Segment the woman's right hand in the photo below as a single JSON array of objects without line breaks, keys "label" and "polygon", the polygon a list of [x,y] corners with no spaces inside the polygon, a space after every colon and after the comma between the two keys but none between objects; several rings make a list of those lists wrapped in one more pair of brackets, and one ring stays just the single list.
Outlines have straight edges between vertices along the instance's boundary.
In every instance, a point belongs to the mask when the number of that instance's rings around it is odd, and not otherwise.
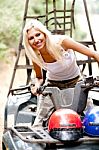
[{"label": "woman's right hand", "polygon": [[31,86],[31,92],[33,95],[37,95],[37,93],[38,87],[36,86]]},{"label": "woman's right hand", "polygon": [[39,94],[38,93],[38,90],[42,84],[43,83],[43,79],[40,79],[36,78],[35,80],[35,84],[33,85],[31,85],[31,93],[35,95]]}]

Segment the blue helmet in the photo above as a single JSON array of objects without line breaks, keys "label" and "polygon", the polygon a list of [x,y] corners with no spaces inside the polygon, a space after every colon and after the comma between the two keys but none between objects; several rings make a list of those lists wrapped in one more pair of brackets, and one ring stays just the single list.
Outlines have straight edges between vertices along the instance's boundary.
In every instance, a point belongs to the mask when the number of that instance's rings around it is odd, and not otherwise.
[{"label": "blue helmet", "polygon": [[84,131],[87,135],[92,136],[99,136],[99,106],[96,106],[88,110],[83,120]]}]

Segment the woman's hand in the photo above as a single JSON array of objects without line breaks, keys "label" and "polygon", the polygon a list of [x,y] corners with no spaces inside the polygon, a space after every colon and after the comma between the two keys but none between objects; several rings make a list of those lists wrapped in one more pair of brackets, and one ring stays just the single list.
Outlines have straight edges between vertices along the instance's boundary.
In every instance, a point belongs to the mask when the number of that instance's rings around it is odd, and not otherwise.
[{"label": "woman's hand", "polygon": [[31,93],[35,95],[39,94],[38,93],[38,90],[41,85],[42,85],[43,81],[43,79],[36,78],[35,81],[35,85],[31,85]]},{"label": "woman's hand", "polygon": [[38,87],[36,86],[31,86],[31,92],[33,95],[37,95],[37,93]]}]

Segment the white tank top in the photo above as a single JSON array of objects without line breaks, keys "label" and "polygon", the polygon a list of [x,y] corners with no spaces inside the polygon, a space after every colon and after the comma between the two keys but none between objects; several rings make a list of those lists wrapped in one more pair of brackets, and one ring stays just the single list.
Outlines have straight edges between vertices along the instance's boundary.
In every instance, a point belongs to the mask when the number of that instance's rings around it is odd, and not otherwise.
[{"label": "white tank top", "polygon": [[[80,75],[80,70],[76,62],[76,60],[75,55],[73,50],[70,49],[66,51],[64,49],[64,51],[62,59],[63,63],[61,61],[57,61],[52,63],[48,63],[44,62],[44,64],[43,64],[47,71],[46,77],[51,80],[61,81],[62,80],[66,80],[74,78],[79,75]],[[61,38],[60,37],[61,37],[60,35],[58,41],[59,40],[60,43],[60,39],[62,43],[62,39],[66,38],[66,36],[65,36]],[[55,37],[54,39],[56,39]]]}]

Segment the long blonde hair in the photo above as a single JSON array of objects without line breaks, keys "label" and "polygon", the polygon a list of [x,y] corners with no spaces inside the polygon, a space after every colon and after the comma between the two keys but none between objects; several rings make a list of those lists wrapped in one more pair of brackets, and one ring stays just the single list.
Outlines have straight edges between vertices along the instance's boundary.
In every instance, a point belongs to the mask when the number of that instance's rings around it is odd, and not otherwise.
[{"label": "long blonde hair", "polygon": [[31,21],[27,22],[23,30],[23,42],[25,49],[26,53],[29,58],[30,59],[41,67],[43,67],[43,63],[41,58],[36,51],[34,51],[32,47],[30,45],[28,41],[27,35],[27,31],[32,28],[32,27],[37,29],[43,33],[45,34],[46,38],[46,45],[47,49],[52,56],[57,60],[61,60],[62,56],[61,58],[62,54],[61,56],[62,52],[61,49],[62,49],[60,45],[56,43],[51,39],[53,39],[52,36],[51,32],[39,21],[36,19],[32,19]]}]

